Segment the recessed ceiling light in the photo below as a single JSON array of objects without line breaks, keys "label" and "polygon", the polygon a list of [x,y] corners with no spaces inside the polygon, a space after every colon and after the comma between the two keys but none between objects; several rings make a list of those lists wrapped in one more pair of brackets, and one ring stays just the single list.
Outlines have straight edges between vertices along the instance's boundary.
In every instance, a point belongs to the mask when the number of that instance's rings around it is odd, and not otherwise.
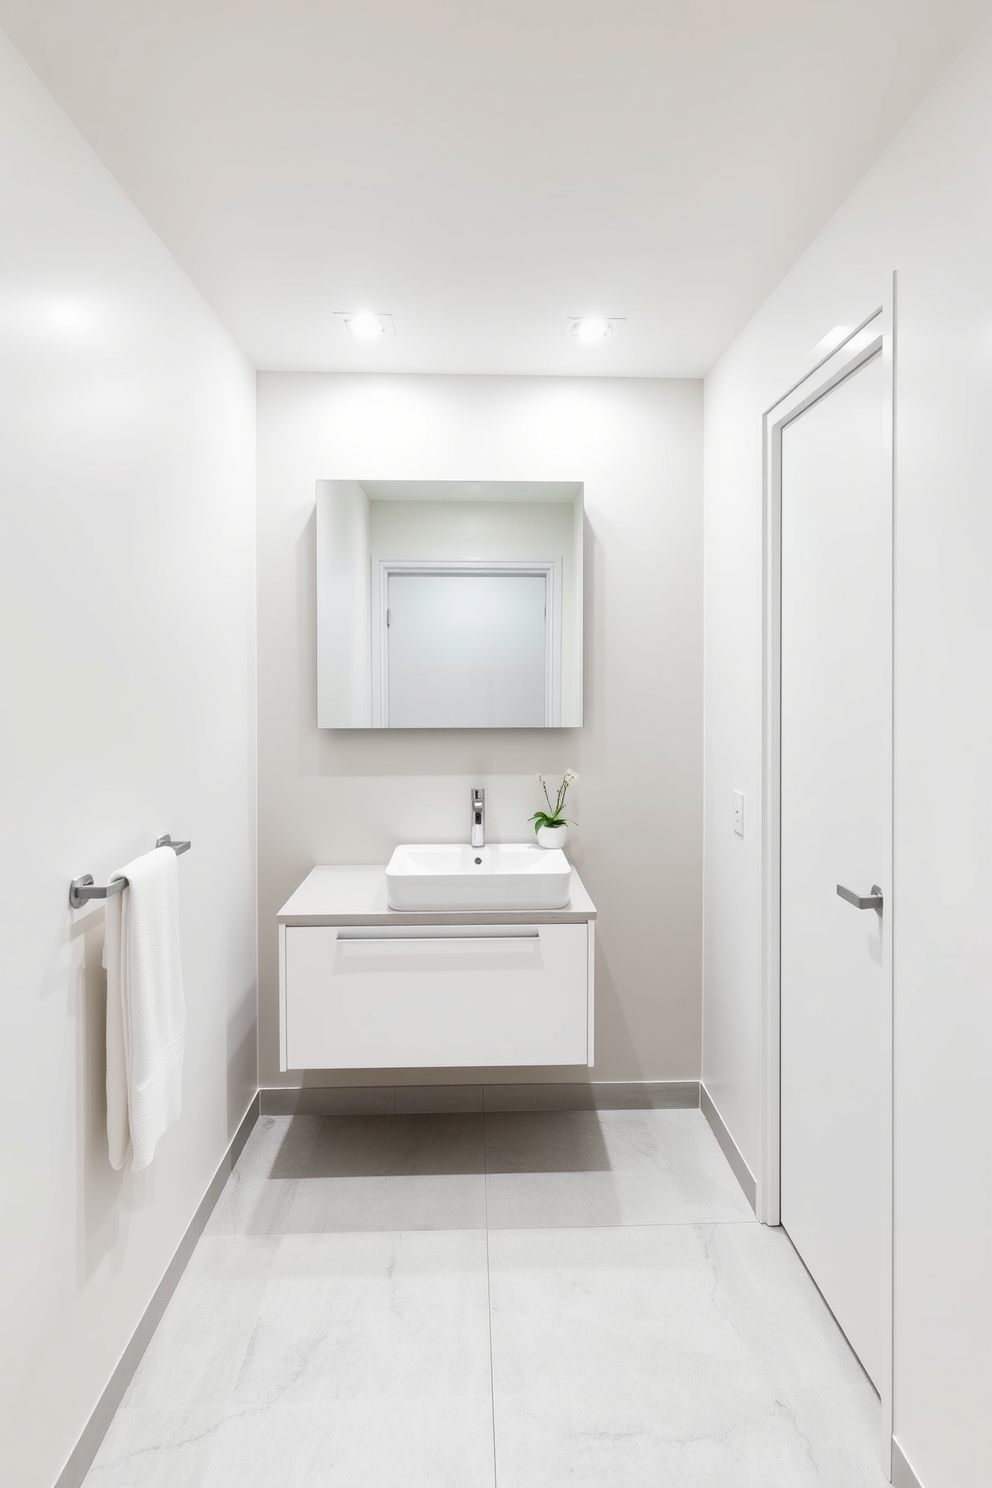
[{"label": "recessed ceiling light", "polygon": [[362,311],[355,312],[336,312],[335,319],[344,326],[344,329],[357,340],[373,342],[396,333],[391,315]]},{"label": "recessed ceiling light", "polygon": [[625,321],[624,317],[611,317],[586,316],[582,317],[568,317],[565,324],[564,339],[575,340],[587,345],[599,344],[609,339],[615,339],[620,333]]}]

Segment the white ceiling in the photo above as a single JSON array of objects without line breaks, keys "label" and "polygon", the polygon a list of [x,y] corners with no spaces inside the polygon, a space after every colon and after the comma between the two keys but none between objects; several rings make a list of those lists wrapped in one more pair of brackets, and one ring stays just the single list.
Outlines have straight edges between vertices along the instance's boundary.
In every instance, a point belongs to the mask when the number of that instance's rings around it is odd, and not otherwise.
[{"label": "white ceiling", "polygon": [[[255,364],[261,368],[696,376],[708,368],[991,14],[988,0],[492,0],[0,0],[1,25],[187,271]],[[354,343],[333,315],[359,307],[393,314],[396,336],[371,347]],[[620,338],[592,349],[562,340],[567,315],[626,316]]]}]

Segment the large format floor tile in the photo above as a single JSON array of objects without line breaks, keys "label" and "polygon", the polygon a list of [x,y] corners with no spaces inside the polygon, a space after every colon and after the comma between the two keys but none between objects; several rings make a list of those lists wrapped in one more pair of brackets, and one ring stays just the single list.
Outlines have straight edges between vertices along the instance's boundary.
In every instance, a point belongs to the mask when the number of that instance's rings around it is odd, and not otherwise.
[{"label": "large format floor tile", "polygon": [[699,1110],[653,1111],[585,1110],[542,1113],[494,1114],[486,1115],[486,1154],[488,1222],[492,1229],[654,1224],[753,1219],[753,1214]]},{"label": "large format floor tile", "polygon": [[224,1416],[222,1411],[122,1409],[118,1411],[85,1480],[85,1488],[201,1488]]},{"label": "large format floor tile", "polygon": [[320,1233],[365,1231],[485,1229],[485,1204],[483,1116],[479,1114],[404,1114],[389,1116],[346,1116],[321,1118],[297,1170],[300,1179],[285,1221],[288,1233]]},{"label": "large format floor tile", "polygon": [[231,1414],[218,1431],[204,1477],[194,1488],[493,1488],[494,1476],[491,1408],[489,1399],[439,1398],[419,1400],[349,1400],[340,1405],[251,1408]]},{"label": "large format floor tile", "polygon": [[234,1236],[243,1235],[266,1236],[278,1235],[287,1232],[289,1213],[298,1188],[296,1180],[255,1176],[238,1166],[230,1176],[203,1233],[208,1236]]},{"label": "large format floor tile", "polygon": [[233,1391],[258,1315],[280,1243],[277,1237],[202,1237],[133,1378],[124,1400],[125,1408],[164,1411],[202,1409],[224,1404]]},{"label": "large format floor tile", "polygon": [[480,1232],[449,1231],[433,1233],[286,1236],[282,1240],[232,1396],[234,1407],[301,1404],[326,1404],[353,1398],[426,1400],[432,1396],[488,1397],[490,1386],[486,1236]]},{"label": "large format floor tile", "polygon": [[531,1092],[488,1088],[473,1112],[266,1116],[257,1123],[87,1477],[85,1488],[577,1488],[879,1488],[877,1399],[784,1232],[758,1225],[700,1111],[693,1109],[596,1109],[551,1093],[546,1110],[514,1110]]},{"label": "large format floor tile", "polygon": [[208,1224],[207,1235],[268,1235],[367,1231],[485,1229],[485,1204],[483,1116],[479,1114],[432,1114],[263,1117],[256,1126]]},{"label": "large format floor tile", "polygon": [[389,1116],[333,1116],[321,1118],[296,1178],[423,1176],[481,1174],[484,1169],[484,1118],[481,1112],[450,1114],[405,1114]]},{"label": "large format floor tile", "polygon": [[312,1179],[299,1183],[285,1217],[286,1232],[294,1234],[374,1231],[486,1229],[485,1178],[480,1174],[409,1175]]},{"label": "large format floor tile", "polygon": [[313,1115],[280,1116],[264,1115],[259,1117],[238,1160],[237,1169],[242,1178],[269,1179],[294,1179],[303,1175],[305,1163],[318,1132],[321,1118]]},{"label": "large format floor tile", "polygon": [[341,1488],[377,1488],[386,1482],[428,1488],[435,1484],[476,1486],[492,1484],[492,1434],[486,1241],[484,1233],[453,1232],[284,1237],[205,1478],[205,1488],[267,1488],[274,1483]]},{"label": "large format floor tile", "polygon": [[[834,1395],[853,1401],[853,1410],[825,1436],[825,1413],[809,1410],[825,1387],[806,1385],[802,1358],[788,1390],[776,1385],[743,1324],[760,1300],[746,1297],[739,1306],[724,1292],[705,1244],[709,1237],[691,1225],[493,1233],[490,1238],[495,1433],[499,1488],[546,1488],[566,1482],[596,1488],[607,1482],[630,1488],[730,1488],[860,1488],[884,1483],[864,1427],[873,1407],[870,1385],[835,1370]],[[824,1372],[813,1329],[814,1376]],[[799,1356],[810,1339],[805,1326],[794,1349]]]},{"label": "large format floor tile", "polygon": [[764,1380],[776,1391],[787,1392],[795,1386],[850,1386],[853,1398],[877,1401],[857,1359],[783,1229],[754,1225],[697,1225],[696,1234],[711,1275],[714,1303],[744,1336]]}]

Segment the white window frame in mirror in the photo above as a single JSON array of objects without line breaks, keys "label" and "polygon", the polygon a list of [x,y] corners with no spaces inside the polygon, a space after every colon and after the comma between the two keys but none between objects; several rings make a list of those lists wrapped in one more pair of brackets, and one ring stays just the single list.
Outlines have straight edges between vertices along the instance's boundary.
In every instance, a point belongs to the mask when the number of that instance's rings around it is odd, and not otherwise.
[{"label": "white window frame in mirror", "polygon": [[393,558],[373,555],[371,581],[372,727],[388,727],[388,643],[387,606],[389,577],[394,574],[434,575],[441,574],[495,576],[544,575],[546,588],[546,702],[545,727],[561,727],[561,684],[562,566],[560,557],[540,560],[446,560]]}]

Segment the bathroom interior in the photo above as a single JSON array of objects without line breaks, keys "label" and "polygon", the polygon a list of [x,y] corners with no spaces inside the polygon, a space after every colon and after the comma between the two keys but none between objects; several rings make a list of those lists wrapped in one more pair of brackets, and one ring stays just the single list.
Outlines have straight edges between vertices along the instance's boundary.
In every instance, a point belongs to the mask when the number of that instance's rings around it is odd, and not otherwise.
[{"label": "bathroom interior", "polygon": [[[992,1391],[991,857],[980,829],[992,760],[992,440],[992,7],[984,0],[579,5],[220,0],[145,9],[116,0],[0,0],[2,164],[0,517],[3,1043],[0,1479],[13,1488],[268,1488],[269,1484],[633,1488],[983,1488],[992,1478],[986,1422]],[[870,1159],[871,1344],[832,1292],[789,1218],[788,1182],[851,1231],[824,1159],[789,1132],[790,789],[815,837],[840,813],[820,799],[822,761],[790,776],[791,698],[792,619],[833,549],[818,536],[799,585],[782,513],[814,411],[871,376],[884,506],[880,618],[853,636],[869,703],[819,713],[855,752],[874,704],[886,736],[878,860],[829,868],[828,905],[879,986],[870,1125],[853,1126]],[[86,896],[167,836],[175,848],[185,1022],[181,1109],[140,1171],[108,1161],[106,899]],[[410,665],[446,650],[455,684],[418,669],[401,688],[398,607],[429,581],[529,596],[529,651],[494,704],[482,649],[516,624],[442,625]],[[818,1014],[809,1106],[837,1127],[860,1099],[832,1053],[844,1040],[838,984]],[[565,846],[538,846],[532,820],[569,769]],[[857,628],[853,582],[816,633]],[[857,509],[844,558],[868,552]]]}]

